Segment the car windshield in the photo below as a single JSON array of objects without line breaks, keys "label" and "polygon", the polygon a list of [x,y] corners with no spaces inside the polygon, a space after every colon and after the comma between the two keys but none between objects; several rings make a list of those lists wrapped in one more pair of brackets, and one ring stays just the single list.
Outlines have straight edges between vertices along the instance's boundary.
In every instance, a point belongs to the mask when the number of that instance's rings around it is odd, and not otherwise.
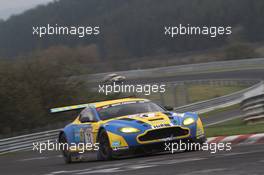
[{"label": "car windshield", "polygon": [[134,101],[132,102],[127,102],[109,105],[99,108],[97,108],[97,111],[101,120],[105,120],[117,117],[129,115],[144,113],[153,112],[164,111],[164,109],[158,105],[152,102],[147,101]]}]

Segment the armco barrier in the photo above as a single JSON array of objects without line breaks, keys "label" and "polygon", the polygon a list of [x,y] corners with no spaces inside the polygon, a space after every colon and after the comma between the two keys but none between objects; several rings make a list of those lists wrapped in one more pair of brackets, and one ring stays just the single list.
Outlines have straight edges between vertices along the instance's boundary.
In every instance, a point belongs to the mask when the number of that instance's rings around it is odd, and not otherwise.
[{"label": "armco barrier", "polygon": [[61,129],[57,129],[57,130],[46,131],[42,132],[25,135],[14,137],[3,139],[0,140],[0,154],[1,154],[18,151],[32,149],[33,145],[33,142],[46,142],[47,140],[54,141],[55,141],[58,136],[59,130]]},{"label": "armco barrier", "polygon": [[[206,79],[202,80],[194,80],[178,81],[174,81],[163,83],[162,84],[166,86],[166,91],[164,92],[155,93],[148,95],[142,95],[145,93],[139,94],[141,95],[137,97],[145,98],[149,99],[161,105],[172,106],[175,108],[181,107],[190,104],[190,93],[188,92],[188,88],[192,87],[194,85],[196,86],[203,85],[215,87],[225,87],[229,86],[246,87],[244,86],[249,87],[259,83],[259,80],[251,79],[242,79],[244,80],[236,79]],[[124,93],[125,95],[123,96],[128,96],[131,94],[127,93],[129,94]],[[94,89],[95,92],[98,89]]]},{"label": "armco barrier", "polygon": [[241,108],[244,113],[244,120],[248,122],[249,123],[253,123],[264,122],[264,87],[258,89],[260,90],[250,95],[249,93],[245,94],[245,98],[242,102],[241,104]]},{"label": "armco barrier", "polygon": [[199,113],[201,113],[213,110],[219,108],[232,105],[234,104],[238,104],[242,102],[244,100],[245,94],[254,94],[255,91],[260,91],[258,90],[264,87],[263,81],[259,83],[246,89],[233,93],[232,94],[216,98],[209,100],[204,101],[191,104],[176,108],[174,109],[178,112],[182,112],[193,111]]},{"label": "armco barrier", "polygon": [[[221,107],[239,103],[243,100],[245,94],[251,94],[260,89],[263,88],[263,82],[261,82],[249,88],[232,94],[217,98],[200,102],[180,107],[174,109],[178,112],[182,112],[189,111],[198,112],[198,113],[212,110]],[[56,129],[58,130],[54,130],[36,133],[25,135],[9,138],[3,139],[0,140],[0,154],[17,151],[24,150],[28,150],[33,148],[33,142],[47,142],[47,140],[54,141],[56,141],[60,129]]]}]

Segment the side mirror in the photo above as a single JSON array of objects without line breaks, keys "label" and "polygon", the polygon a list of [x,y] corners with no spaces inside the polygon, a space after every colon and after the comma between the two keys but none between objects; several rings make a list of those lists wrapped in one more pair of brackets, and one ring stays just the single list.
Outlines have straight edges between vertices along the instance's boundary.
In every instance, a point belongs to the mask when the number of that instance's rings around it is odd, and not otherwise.
[{"label": "side mirror", "polygon": [[164,106],[164,108],[168,111],[173,111],[173,107],[169,106]]}]

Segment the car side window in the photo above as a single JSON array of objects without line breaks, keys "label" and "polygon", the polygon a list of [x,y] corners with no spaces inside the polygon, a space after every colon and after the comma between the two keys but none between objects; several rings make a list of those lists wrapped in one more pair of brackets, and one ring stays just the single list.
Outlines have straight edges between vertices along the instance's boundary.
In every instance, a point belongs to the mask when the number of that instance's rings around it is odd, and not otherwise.
[{"label": "car side window", "polygon": [[89,108],[85,108],[80,114],[80,120],[82,123],[87,122],[93,122],[97,121],[95,116],[91,108],[87,107]]}]

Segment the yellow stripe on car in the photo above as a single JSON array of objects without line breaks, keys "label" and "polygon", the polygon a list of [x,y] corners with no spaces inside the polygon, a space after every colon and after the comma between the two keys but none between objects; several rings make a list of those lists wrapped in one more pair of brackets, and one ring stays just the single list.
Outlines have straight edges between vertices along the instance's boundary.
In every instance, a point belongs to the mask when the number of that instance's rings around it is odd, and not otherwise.
[{"label": "yellow stripe on car", "polygon": [[124,138],[123,137],[108,131],[107,132],[109,140],[110,145],[113,149],[112,143],[117,142],[121,143],[120,144],[119,147],[128,147],[128,145]]},{"label": "yellow stripe on car", "polygon": [[200,118],[198,118],[197,123],[196,137],[197,136],[199,136],[204,134],[204,130],[202,122]]}]

